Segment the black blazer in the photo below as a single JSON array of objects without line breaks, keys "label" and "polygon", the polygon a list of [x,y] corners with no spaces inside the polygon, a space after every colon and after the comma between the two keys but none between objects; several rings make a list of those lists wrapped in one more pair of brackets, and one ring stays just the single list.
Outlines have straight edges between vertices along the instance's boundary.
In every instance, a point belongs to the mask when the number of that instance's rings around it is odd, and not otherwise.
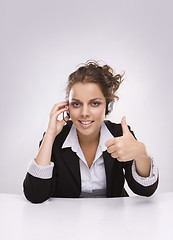
[{"label": "black blazer", "polygon": [[[51,160],[54,164],[53,175],[51,179],[41,179],[33,176],[27,172],[23,185],[25,195],[28,200],[34,203],[40,203],[52,197],[69,198],[79,198],[81,191],[81,179],[80,172],[79,159],[77,155],[69,148],[61,149],[62,146],[70,130],[72,125],[72,121],[68,121],[61,132],[55,139],[52,149],[52,153]],[[153,185],[145,187],[135,181],[133,177],[131,168],[133,160],[126,162],[120,162],[116,159],[112,158],[110,154],[106,150],[103,153],[106,175],[106,197],[116,197],[127,196],[124,187],[125,177],[131,190],[136,194],[144,196],[148,196],[152,195],[155,191],[158,185],[158,179]],[[122,129],[121,124],[116,124],[109,121],[105,121],[106,125],[114,137],[122,136]],[[130,130],[133,135],[135,134]]]}]

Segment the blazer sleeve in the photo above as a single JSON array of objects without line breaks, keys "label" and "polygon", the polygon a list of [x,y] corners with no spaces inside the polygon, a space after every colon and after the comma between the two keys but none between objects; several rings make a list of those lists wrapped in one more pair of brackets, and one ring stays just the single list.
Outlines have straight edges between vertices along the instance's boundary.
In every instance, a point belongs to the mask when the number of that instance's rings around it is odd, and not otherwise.
[{"label": "blazer sleeve", "polygon": [[122,163],[123,167],[125,170],[125,177],[127,181],[128,185],[132,191],[136,194],[143,196],[151,196],[156,190],[158,185],[159,179],[159,175],[157,178],[156,182],[155,182],[152,184],[148,186],[145,186],[139,183],[133,178],[132,171],[132,167],[133,161],[129,161],[131,162]]},{"label": "blazer sleeve", "polygon": [[[52,196],[54,192],[55,178],[55,167],[53,170],[53,176],[50,178],[45,179],[33,176],[28,171],[27,173],[23,183],[23,188],[24,194],[27,199],[33,203],[41,203],[47,200]],[[51,160],[53,163],[54,161],[53,156],[52,155]],[[43,139],[42,139],[39,144],[39,148],[41,144]],[[44,135],[43,136],[44,138]]]},{"label": "blazer sleeve", "polygon": [[[144,186],[146,185],[141,184],[137,181],[135,179],[132,172],[132,168],[134,164],[134,160],[130,160],[132,161],[124,162],[122,164],[123,169],[124,167],[125,173],[125,177],[127,181],[128,185],[132,191],[136,194],[143,196],[151,196],[156,190],[158,186],[159,179],[159,175],[158,174],[157,179],[153,184]],[[136,139],[134,132],[133,132],[129,126],[128,127],[129,129],[132,134],[135,138]]]}]

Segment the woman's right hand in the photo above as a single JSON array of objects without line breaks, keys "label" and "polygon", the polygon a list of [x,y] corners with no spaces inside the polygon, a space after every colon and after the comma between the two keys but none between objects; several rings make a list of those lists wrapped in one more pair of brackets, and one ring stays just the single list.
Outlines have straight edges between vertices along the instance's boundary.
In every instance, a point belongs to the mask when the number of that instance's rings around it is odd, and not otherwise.
[{"label": "woman's right hand", "polygon": [[64,112],[68,111],[68,103],[66,102],[62,102],[55,104],[52,109],[50,113],[50,117],[48,125],[48,128],[46,132],[49,136],[50,135],[55,138],[61,131],[66,122],[67,120],[68,122],[69,117],[67,116],[65,117],[65,121],[64,119],[60,120],[58,120],[59,115],[63,113]]}]

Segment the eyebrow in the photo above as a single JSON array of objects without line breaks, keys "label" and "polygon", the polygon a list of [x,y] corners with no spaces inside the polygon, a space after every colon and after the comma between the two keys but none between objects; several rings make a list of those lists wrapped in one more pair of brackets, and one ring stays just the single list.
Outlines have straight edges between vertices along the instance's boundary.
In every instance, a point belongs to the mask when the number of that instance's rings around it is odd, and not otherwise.
[{"label": "eyebrow", "polygon": [[[95,99],[91,99],[88,101],[93,101],[98,100],[103,101],[103,99],[99,98],[93,98]],[[80,103],[80,100],[78,99],[73,98],[72,101],[79,101]]]}]

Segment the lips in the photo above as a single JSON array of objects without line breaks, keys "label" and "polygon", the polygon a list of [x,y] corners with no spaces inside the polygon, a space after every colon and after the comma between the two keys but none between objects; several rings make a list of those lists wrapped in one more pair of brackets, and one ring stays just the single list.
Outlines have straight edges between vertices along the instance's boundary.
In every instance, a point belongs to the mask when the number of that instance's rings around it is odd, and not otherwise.
[{"label": "lips", "polygon": [[88,120],[79,120],[80,125],[83,127],[88,127],[92,125],[94,121]]}]

